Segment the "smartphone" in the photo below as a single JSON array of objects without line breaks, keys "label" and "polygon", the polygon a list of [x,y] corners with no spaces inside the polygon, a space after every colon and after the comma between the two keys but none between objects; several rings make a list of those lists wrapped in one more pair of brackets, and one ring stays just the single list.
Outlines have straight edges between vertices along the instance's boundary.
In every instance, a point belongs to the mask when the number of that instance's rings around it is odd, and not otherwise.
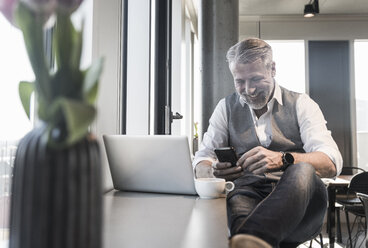
[{"label": "smartphone", "polygon": [[236,163],[238,159],[237,155],[234,148],[232,147],[225,147],[223,148],[218,148],[214,149],[214,151],[217,157],[220,162],[229,162],[233,165],[231,166],[236,166]]}]

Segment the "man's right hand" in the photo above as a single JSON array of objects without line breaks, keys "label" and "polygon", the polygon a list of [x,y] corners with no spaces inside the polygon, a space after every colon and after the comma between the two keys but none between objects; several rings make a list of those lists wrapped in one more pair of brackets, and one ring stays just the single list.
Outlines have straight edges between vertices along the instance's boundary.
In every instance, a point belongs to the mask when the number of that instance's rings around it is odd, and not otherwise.
[{"label": "man's right hand", "polygon": [[215,162],[212,164],[213,170],[213,175],[218,178],[223,178],[227,181],[232,181],[240,177],[241,176],[243,171],[241,166],[237,166],[233,167],[231,163],[227,162]]}]

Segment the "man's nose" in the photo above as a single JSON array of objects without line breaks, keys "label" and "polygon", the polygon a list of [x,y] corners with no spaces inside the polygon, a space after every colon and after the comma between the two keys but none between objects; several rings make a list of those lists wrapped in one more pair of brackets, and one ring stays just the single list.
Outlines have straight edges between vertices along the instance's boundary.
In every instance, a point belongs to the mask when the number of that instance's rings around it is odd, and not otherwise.
[{"label": "man's nose", "polygon": [[245,84],[245,91],[247,95],[253,95],[255,93],[256,89],[256,86],[255,88],[254,84],[247,82]]}]

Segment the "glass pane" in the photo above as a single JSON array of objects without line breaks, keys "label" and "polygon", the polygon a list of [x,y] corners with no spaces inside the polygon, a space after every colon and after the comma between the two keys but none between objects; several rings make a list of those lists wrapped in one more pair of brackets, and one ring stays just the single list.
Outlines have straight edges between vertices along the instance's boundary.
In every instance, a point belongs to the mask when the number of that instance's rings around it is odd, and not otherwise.
[{"label": "glass pane", "polygon": [[278,84],[290,90],[302,93],[305,93],[305,45],[303,40],[285,40],[281,41],[271,40],[267,41],[271,46],[273,51],[273,59],[276,64],[276,74],[275,78]]},{"label": "glass pane", "polygon": [[82,23],[83,25],[83,45],[81,61],[81,68],[85,69],[91,65],[92,59],[92,36],[93,14],[93,0],[84,0],[80,7],[72,14],[73,23],[79,31],[82,27]]},{"label": "glass pane", "polygon": [[365,149],[368,145],[368,94],[367,96],[368,88],[366,72],[366,54],[368,54],[368,41],[356,40],[354,44],[355,83],[356,114],[357,132],[357,139],[358,161],[358,166],[368,171],[368,154]]},{"label": "glass pane", "polygon": [[23,38],[21,32],[17,29],[10,25],[4,17],[0,14],[0,28],[1,32],[0,47],[0,68],[2,68],[0,76],[0,113],[1,117],[0,126],[0,247],[5,247],[8,239],[10,190],[13,163],[16,149],[16,145],[19,139],[23,137],[32,128],[32,124],[26,115],[22,107],[18,94],[18,83],[22,80],[33,81],[34,77],[25,49]]},{"label": "glass pane", "polygon": [[21,80],[32,81],[34,80],[34,76],[26,52],[22,35],[20,31],[9,24],[1,14],[0,16],[0,28],[2,37],[0,40],[0,68],[2,68],[0,78],[0,111],[1,115],[0,130],[0,140],[17,140],[24,136],[32,127],[31,123],[28,119],[23,109],[18,93],[18,85]]}]

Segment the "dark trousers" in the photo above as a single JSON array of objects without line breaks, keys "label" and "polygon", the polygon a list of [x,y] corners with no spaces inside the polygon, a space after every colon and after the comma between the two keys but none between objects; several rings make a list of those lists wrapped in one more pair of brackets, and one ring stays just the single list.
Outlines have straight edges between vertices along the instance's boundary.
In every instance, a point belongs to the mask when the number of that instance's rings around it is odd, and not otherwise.
[{"label": "dark trousers", "polygon": [[310,164],[304,163],[300,163],[288,167],[279,181],[256,175],[249,173],[235,180],[235,189],[227,195],[227,207],[228,223],[231,236],[238,234],[249,234],[254,235],[266,241],[274,247],[295,247],[304,242],[318,235],[321,230],[327,206],[327,192],[325,186],[319,177],[315,174],[315,170]]}]

